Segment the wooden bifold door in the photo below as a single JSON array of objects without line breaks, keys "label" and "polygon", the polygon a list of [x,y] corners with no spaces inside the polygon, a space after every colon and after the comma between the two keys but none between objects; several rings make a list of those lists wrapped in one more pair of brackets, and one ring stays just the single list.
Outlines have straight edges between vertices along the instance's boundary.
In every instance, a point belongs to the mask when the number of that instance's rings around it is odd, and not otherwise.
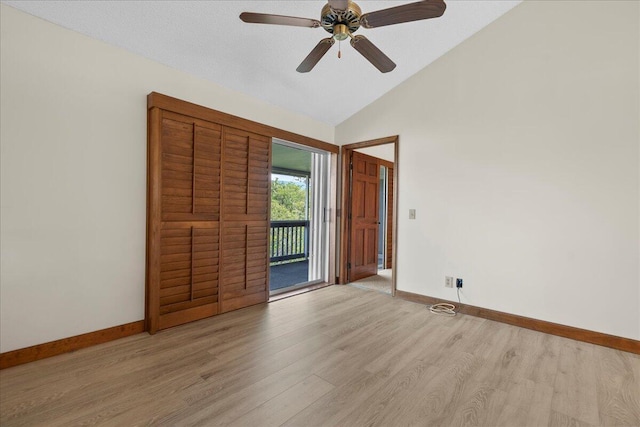
[{"label": "wooden bifold door", "polygon": [[270,171],[270,138],[164,109],[151,106],[149,113],[148,176],[147,296],[146,309],[147,329],[151,332],[265,301],[268,297],[268,250]]},{"label": "wooden bifold door", "polygon": [[222,313],[249,305],[268,300],[268,257],[270,178],[270,138],[264,137],[240,130],[225,128],[224,143],[225,164],[223,170],[223,188],[222,275],[224,286],[222,290]]}]

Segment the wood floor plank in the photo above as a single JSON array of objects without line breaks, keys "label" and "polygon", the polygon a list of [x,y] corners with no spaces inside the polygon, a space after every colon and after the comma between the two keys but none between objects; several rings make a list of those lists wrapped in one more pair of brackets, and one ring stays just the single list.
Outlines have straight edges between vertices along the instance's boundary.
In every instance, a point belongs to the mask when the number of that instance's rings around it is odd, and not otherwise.
[{"label": "wood floor plank", "polygon": [[539,385],[545,385],[553,388],[558,369],[560,346],[563,339],[560,337],[547,334],[543,334],[521,328],[520,332],[527,332],[524,339],[529,343],[526,350],[526,356],[516,375],[522,378],[528,379]]},{"label": "wood floor plank", "polygon": [[[440,425],[448,423],[457,412],[461,397],[468,380],[482,362],[480,358],[470,353],[451,353],[449,357],[450,362],[446,367],[440,366],[434,366],[423,380],[417,383],[411,393],[412,398],[404,400],[396,411],[396,416],[402,416],[408,424],[419,425]],[[393,411],[387,411],[380,420],[380,426],[392,422]],[[423,364],[427,361],[423,359]]]},{"label": "wood floor plank", "polygon": [[0,426],[133,425],[209,426],[220,425],[352,426],[441,425],[529,426],[640,426],[640,356],[464,315],[445,317],[431,314],[425,306],[393,298],[379,292],[348,286],[331,286],[268,304],[257,305],[162,331],[154,335],[142,334],[0,371]]},{"label": "wood floor plank", "polygon": [[354,407],[362,405],[389,380],[390,376],[386,372],[382,372],[374,374],[361,370],[358,374],[359,376],[344,384],[335,388],[316,401],[287,421],[282,425],[287,427],[310,426],[324,426],[345,425],[339,422],[352,412]]},{"label": "wood floor plank", "polygon": [[255,426],[279,426],[330,391],[334,386],[321,379],[315,375],[311,375],[301,382],[237,419],[229,425],[238,427]]},{"label": "wood floor plank", "polygon": [[389,425],[382,422],[388,416],[397,420],[398,413],[403,401],[408,398],[416,395],[411,393],[418,383],[425,381],[437,373],[438,368],[424,361],[418,360],[414,360],[396,375],[392,377],[366,400],[359,405],[352,408],[349,414],[340,420],[338,425],[358,426]]},{"label": "wood floor plank", "polygon": [[603,425],[640,425],[640,379],[640,356],[619,351],[604,351],[603,347],[593,346],[597,366],[597,395],[600,418],[599,423]]},{"label": "wood floor plank", "polygon": [[264,355],[254,355],[240,356],[230,365],[219,364],[199,373],[207,382],[197,385],[188,390],[184,398],[190,405],[200,400],[219,398],[227,394],[235,392],[280,370],[311,354],[318,352],[331,344],[331,338],[320,334],[275,353]]},{"label": "wood floor plank", "polygon": [[425,328],[414,330],[407,329],[408,335],[398,335],[401,339],[400,341],[396,340],[384,350],[385,351],[373,358],[363,366],[363,369],[371,373],[375,373],[386,370],[392,370],[395,368],[403,366],[409,361],[413,359],[419,359],[423,356],[430,350],[438,347],[437,338],[444,339],[444,335],[443,328],[433,328],[425,327]]},{"label": "wood floor plank", "polygon": [[[450,420],[450,425],[489,426],[493,426],[497,424],[497,419],[503,408],[508,397],[506,393],[489,384],[476,383],[475,381],[467,381],[464,390],[458,401],[454,405],[456,409],[453,413],[442,420],[442,425],[448,420]],[[515,420],[510,420],[512,426]]]},{"label": "wood floor plank", "polygon": [[595,427],[595,425],[587,423],[557,411],[552,410],[549,419],[548,426],[551,427]]},{"label": "wood floor plank", "polygon": [[[415,331],[409,326],[414,322],[416,317],[424,316],[425,312],[416,312],[412,313],[399,310],[393,313],[381,323],[373,322],[365,327],[362,327],[359,335],[346,335],[335,341],[333,345],[347,353],[350,357],[341,364],[334,364],[325,369],[316,371],[317,375],[332,384],[338,386],[349,382],[360,376],[366,365],[376,359],[383,357],[401,342],[403,338]],[[404,363],[394,360],[392,365],[399,366]]]},{"label": "wood floor plank", "polygon": [[178,423],[188,425],[210,425],[214,419],[216,424],[225,425],[231,422],[268,401],[306,378],[318,368],[324,364],[340,363],[343,359],[343,354],[330,347],[321,350],[308,355],[278,371],[258,381],[251,383],[235,392],[228,390],[222,395],[212,395],[205,399],[198,400],[181,411],[176,412],[170,416],[160,420],[162,424],[172,425]]},{"label": "wood floor plank", "polygon": [[[145,395],[159,395],[187,387],[199,381],[192,373],[195,366],[211,362],[212,358],[205,353],[199,352],[181,358],[173,363],[165,362],[132,372],[123,372],[116,376],[111,376],[109,381],[95,380],[93,383],[76,388],[58,398],[47,401],[27,413],[22,412],[11,414],[5,421],[9,423],[14,420],[20,420],[22,425],[34,425],[40,423],[44,420],[57,420],[58,423],[83,424],[92,419],[107,419],[139,403],[136,399],[129,398],[132,393],[142,393],[143,389]],[[69,381],[74,381],[72,376]]]},{"label": "wood floor plank", "polygon": [[554,386],[554,394],[552,406],[552,410],[588,424],[599,425],[599,412],[597,394],[596,365],[593,355],[593,345],[587,345],[569,340],[563,343],[560,353],[559,365]]},{"label": "wood floor plank", "polygon": [[551,407],[553,395],[553,387],[544,384],[540,384],[528,379],[514,378],[506,390],[506,398],[503,407],[495,421],[495,426],[526,425],[546,425],[551,411]]}]

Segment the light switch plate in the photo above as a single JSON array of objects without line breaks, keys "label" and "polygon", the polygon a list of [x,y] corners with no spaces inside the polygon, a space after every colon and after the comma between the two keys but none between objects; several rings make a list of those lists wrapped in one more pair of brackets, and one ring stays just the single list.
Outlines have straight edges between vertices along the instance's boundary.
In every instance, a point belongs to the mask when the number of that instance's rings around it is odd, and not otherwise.
[{"label": "light switch plate", "polygon": [[416,210],[414,209],[409,209],[409,219],[416,219]]}]

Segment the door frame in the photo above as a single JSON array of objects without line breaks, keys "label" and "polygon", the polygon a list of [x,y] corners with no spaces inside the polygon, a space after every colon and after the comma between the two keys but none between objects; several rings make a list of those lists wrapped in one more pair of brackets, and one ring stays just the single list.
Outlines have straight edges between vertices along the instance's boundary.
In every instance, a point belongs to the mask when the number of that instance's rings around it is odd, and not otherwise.
[{"label": "door frame", "polygon": [[341,173],[340,222],[339,273],[339,284],[347,284],[347,264],[349,260],[349,245],[351,226],[348,216],[350,202],[349,198],[351,183],[351,178],[349,160],[353,151],[359,148],[369,147],[394,143],[393,205],[392,246],[392,286],[391,293],[394,297],[396,293],[397,261],[397,230],[399,187],[398,177],[399,173],[399,136],[396,135],[377,139],[348,144],[341,146]]},{"label": "door frame", "polygon": [[[389,206],[386,207],[385,212],[385,235],[384,240],[385,244],[383,256],[384,256],[384,263],[385,268],[390,268],[389,265],[393,267],[393,261],[387,262],[388,258],[388,252],[387,248],[391,243],[391,251],[393,254],[393,224],[395,220],[393,210],[394,206],[392,201],[390,213],[389,211]],[[389,195],[389,184],[388,186],[389,176],[388,171],[390,168],[395,171],[395,163],[383,159],[379,159],[379,165],[387,168],[387,176],[385,180],[387,195],[386,199],[388,203]]]},{"label": "door frame", "polygon": [[[337,168],[338,166],[339,146],[332,146],[336,149],[330,151],[321,145],[286,140],[279,137],[272,137],[270,142],[273,153],[273,145],[278,144],[314,153],[322,154],[328,156],[328,163],[329,173],[327,177],[327,204],[322,222],[326,223],[328,233],[327,274],[326,281],[313,281],[304,283],[286,288],[281,292],[271,293],[270,288],[270,276],[267,288],[268,288],[268,301],[277,300],[283,295],[303,289],[309,289],[318,286],[332,285],[337,284],[336,277],[336,245],[337,218],[336,214],[337,210],[338,200],[337,194],[338,184],[337,180],[338,176]],[[273,174],[273,157],[270,160],[270,170]],[[269,217],[271,222],[271,198],[270,196],[269,213]]]}]

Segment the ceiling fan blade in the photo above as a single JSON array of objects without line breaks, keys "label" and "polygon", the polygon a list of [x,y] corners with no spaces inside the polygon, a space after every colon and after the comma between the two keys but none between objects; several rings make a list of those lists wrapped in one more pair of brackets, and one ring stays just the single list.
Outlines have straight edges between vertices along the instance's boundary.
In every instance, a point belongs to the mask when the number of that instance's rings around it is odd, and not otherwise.
[{"label": "ceiling fan blade", "polygon": [[348,0],[329,0],[328,2],[330,7],[334,10],[338,10],[343,11],[347,9],[348,7]]},{"label": "ceiling fan blade", "polygon": [[296,70],[301,73],[305,73],[311,71],[314,67],[332,46],[335,42],[333,38],[329,37],[321,40],[308,55],[297,68]]},{"label": "ceiling fan blade", "polygon": [[356,35],[351,40],[351,45],[381,72],[386,73],[392,71],[396,66],[396,64],[371,42],[365,37],[361,35]]},{"label": "ceiling fan blade", "polygon": [[247,23],[269,24],[293,26],[315,28],[320,27],[320,23],[318,20],[305,18],[294,17],[278,15],[257,13],[244,12],[239,15],[241,20]]},{"label": "ceiling fan blade", "polygon": [[360,19],[361,26],[368,28],[373,28],[402,23],[439,17],[442,16],[446,8],[446,5],[443,0],[425,0],[417,2],[363,14]]}]

